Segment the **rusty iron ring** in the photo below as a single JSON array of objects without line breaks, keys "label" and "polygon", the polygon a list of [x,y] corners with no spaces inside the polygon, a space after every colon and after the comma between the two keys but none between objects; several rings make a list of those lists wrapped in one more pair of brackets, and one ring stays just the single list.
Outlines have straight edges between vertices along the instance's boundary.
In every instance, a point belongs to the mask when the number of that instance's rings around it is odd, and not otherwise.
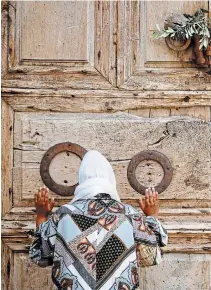
[{"label": "rusty iron ring", "polygon": [[179,51],[177,52],[185,50],[189,47],[191,43],[191,39],[190,38],[185,41],[183,45],[181,41],[181,46],[175,46],[173,42],[172,43],[172,38],[169,36],[165,38],[166,43],[170,49],[174,50],[175,51]]},{"label": "rusty iron ring", "polygon": [[77,184],[70,186],[66,186],[59,184],[56,183],[52,178],[49,171],[49,167],[52,160],[56,155],[62,152],[70,152],[76,155],[82,160],[87,151],[86,149],[81,146],[80,145],[68,142],[63,142],[65,143],[60,143],[50,147],[43,157],[41,162],[40,169],[40,173],[42,180],[47,187],[52,191],[62,196],[69,196],[74,194],[75,189],[78,184]]},{"label": "rusty iron ring", "polygon": [[152,160],[158,162],[162,167],[164,172],[164,176],[161,182],[156,186],[155,185],[155,190],[159,193],[163,192],[169,185],[172,179],[173,173],[173,169],[169,160],[165,155],[160,152],[153,150],[145,150],[147,151],[142,151],[135,155],[131,160],[128,166],[127,173],[128,180],[133,189],[137,191],[139,193],[143,195],[145,194],[146,187],[139,183],[139,182],[136,177],[135,173],[137,168],[140,163],[141,162],[145,160]]}]

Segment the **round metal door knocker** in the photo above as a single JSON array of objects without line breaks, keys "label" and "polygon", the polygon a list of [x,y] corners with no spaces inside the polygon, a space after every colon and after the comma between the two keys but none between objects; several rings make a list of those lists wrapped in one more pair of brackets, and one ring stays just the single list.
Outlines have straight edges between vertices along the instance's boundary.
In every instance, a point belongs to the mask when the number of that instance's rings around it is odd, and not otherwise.
[{"label": "round metal door knocker", "polygon": [[153,150],[145,150],[147,151],[142,151],[137,154],[132,158],[130,162],[127,170],[127,174],[128,180],[133,189],[137,191],[139,193],[144,195],[147,187],[146,187],[139,183],[139,182],[136,177],[136,170],[139,164],[143,161],[147,160],[151,160],[155,161],[161,165],[163,169],[164,173],[164,176],[161,182],[156,186],[155,187],[156,191],[159,193],[163,192],[169,185],[172,179],[173,173],[173,169],[169,160],[165,155],[160,152]]},{"label": "round metal door knocker", "polygon": [[75,189],[78,184],[73,185],[71,186],[67,186],[56,183],[52,178],[49,171],[49,167],[52,160],[57,154],[64,152],[70,152],[76,155],[82,160],[87,151],[86,149],[81,146],[80,145],[68,142],[57,144],[56,144],[47,151],[42,159],[40,167],[40,174],[43,181],[46,186],[51,190],[59,195],[64,196],[69,196],[74,194]]},{"label": "round metal door knocker", "polygon": [[182,41],[179,42],[174,40],[170,37],[166,37],[165,39],[166,43],[170,49],[171,49],[178,52],[185,50],[189,47],[191,43],[191,39],[189,39]]}]

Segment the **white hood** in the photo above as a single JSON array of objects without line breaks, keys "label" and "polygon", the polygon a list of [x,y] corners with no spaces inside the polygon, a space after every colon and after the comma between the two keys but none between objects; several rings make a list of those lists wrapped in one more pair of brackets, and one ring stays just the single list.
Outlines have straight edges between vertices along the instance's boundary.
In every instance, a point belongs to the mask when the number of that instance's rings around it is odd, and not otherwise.
[{"label": "white hood", "polygon": [[73,202],[79,199],[89,199],[94,197],[100,193],[105,193],[110,195],[114,200],[120,201],[119,195],[118,195],[116,187],[116,181],[114,173],[112,167],[108,161],[99,151],[91,150],[86,153],[81,163],[79,170],[79,184],[76,188],[74,194],[75,196],[72,201]]}]

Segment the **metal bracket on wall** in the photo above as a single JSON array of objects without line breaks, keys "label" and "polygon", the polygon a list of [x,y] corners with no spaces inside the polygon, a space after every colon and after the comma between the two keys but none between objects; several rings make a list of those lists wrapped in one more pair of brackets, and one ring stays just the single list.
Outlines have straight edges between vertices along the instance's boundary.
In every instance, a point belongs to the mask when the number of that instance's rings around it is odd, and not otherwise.
[{"label": "metal bracket on wall", "polygon": [[160,152],[153,150],[145,150],[147,151],[142,151],[137,154],[132,158],[130,162],[127,170],[127,174],[128,180],[133,189],[137,191],[139,193],[144,195],[147,187],[146,187],[139,183],[139,181],[137,180],[135,172],[140,162],[147,160],[151,160],[155,161],[161,165],[163,169],[164,173],[164,176],[161,182],[156,186],[155,187],[156,191],[159,193],[163,192],[169,185],[171,182],[173,174],[173,169],[169,160],[165,155]]},{"label": "metal bracket on wall", "polygon": [[81,146],[80,145],[68,142],[63,142],[65,143],[61,143],[54,145],[55,146],[49,148],[42,159],[40,167],[40,174],[43,181],[46,186],[51,190],[57,194],[63,196],[69,196],[74,194],[75,189],[78,184],[77,184],[70,186],[66,186],[59,184],[56,183],[52,178],[49,171],[49,167],[52,160],[56,155],[62,152],[70,152],[76,155],[82,160],[87,151],[86,149]]}]

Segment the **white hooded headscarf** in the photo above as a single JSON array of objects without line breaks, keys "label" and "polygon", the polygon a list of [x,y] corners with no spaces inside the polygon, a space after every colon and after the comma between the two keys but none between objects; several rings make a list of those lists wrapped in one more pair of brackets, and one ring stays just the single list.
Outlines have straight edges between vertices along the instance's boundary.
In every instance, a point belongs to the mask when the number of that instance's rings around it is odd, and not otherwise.
[{"label": "white hooded headscarf", "polygon": [[112,167],[106,158],[99,152],[95,150],[89,150],[85,155],[81,163],[79,170],[79,184],[76,188],[74,194],[75,195],[72,201],[73,202],[79,199],[89,199],[94,197],[98,194],[103,193],[109,194],[114,200],[120,201],[119,195],[118,195],[116,187],[116,181],[114,173]]}]

